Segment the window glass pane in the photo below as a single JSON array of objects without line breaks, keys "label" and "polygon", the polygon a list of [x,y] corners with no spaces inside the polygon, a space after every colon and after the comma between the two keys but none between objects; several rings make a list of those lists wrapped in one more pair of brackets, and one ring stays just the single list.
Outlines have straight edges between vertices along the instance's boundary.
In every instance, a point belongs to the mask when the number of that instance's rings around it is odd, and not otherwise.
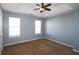
[{"label": "window glass pane", "polygon": [[35,23],[35,34],[40,34],[41,32],[41,20],[36,20]]},{"label": "window glass pane", "polygon": [[20,18],[9,17],[9,37],[20,36]]},{"label": "window glass pane", "polygon": [[21,19],[17,18],[10,17],[9,20],[9,26],[20,26],[20,20]]}]

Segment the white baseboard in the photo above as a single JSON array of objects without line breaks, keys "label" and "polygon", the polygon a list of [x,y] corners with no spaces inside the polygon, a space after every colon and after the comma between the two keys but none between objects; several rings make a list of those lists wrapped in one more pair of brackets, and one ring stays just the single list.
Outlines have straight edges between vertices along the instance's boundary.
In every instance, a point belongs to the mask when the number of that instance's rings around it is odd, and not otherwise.
[{"label": "white baseboard", "polygon": [[3,47],[8,46],[21,43],[27,42],[40,39],[42,38],[36,38],[34,39],[30,39],[19,42],[15,43],[7,44],[3,45],[5,46]]},{"label": "white baseboard", "polygon": [[60,42],[59,41],[48,38],[47,37],[48,40],[53,41],[66,46],[73,48],[73,46]]},{"label": "white baseboard", "polygon": [[73,49],[71,49],[75,52],[78,52],[79,54],[79,50]]}]

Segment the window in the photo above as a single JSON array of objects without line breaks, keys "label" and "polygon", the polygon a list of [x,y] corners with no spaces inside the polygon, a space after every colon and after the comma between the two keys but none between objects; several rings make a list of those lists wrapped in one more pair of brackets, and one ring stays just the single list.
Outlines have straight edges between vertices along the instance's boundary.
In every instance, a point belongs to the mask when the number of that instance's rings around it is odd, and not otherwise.
[{"label": "window", "polygon": [[40,34],[41,32],[41,20],[35,20],[35,34]]},{"label": "window", "polygon": [[20,18],[9,17],[9,37],[13,37],[20,36]]}]

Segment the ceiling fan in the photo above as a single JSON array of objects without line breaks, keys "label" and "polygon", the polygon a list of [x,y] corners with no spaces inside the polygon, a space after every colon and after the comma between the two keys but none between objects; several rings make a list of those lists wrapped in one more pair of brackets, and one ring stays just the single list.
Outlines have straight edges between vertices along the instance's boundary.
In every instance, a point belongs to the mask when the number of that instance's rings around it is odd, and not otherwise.
[{"label": "ceiling fan", "polygon": [[40,10],[40,14],[41,13],[46,10],[46,11],[50,11],[52,10],[47,7],[51,6],[51,3],[45,4],[46,3],[42,3],[40,4],[36,4],[36,6],[40,7],[33,10]]}]

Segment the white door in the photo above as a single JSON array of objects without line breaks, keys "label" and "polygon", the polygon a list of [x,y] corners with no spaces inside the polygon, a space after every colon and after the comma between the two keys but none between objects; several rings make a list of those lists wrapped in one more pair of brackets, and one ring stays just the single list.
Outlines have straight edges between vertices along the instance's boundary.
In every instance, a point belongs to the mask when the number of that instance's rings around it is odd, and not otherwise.
[{"label": "white door", "polygon": [[0,9],[0,55],[1,53],[3,40],[2,36],[3,38],[2,26],[2,11]]}]

